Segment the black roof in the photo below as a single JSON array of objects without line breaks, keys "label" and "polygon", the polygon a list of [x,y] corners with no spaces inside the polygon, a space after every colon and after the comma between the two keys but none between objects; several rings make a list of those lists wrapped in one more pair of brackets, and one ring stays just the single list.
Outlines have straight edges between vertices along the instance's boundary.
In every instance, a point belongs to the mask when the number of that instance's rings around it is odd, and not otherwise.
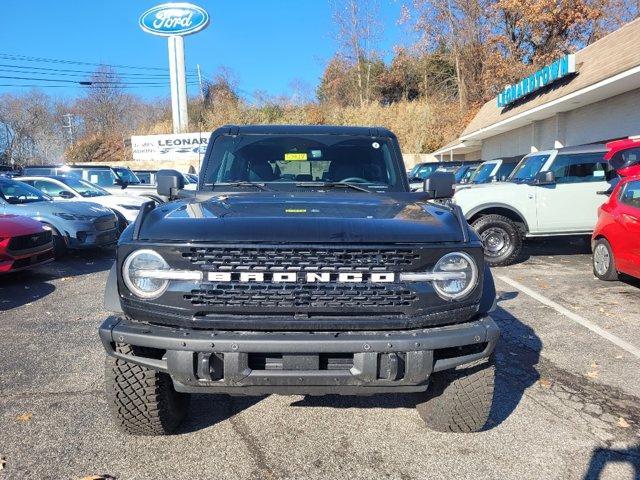
[{"label": "black roof", "polygon": [[574,146],[562,148],[558,149],[558,153],[565,154],[593,153],[605,153],[607,150],[606,145],[601,143],[595,144],[590,144]]},{"label": "black roof", "polygon": [[379,127],[338,126],[323,125],[243,125],[239,126],[233,125],[226,125],[217,129],[217,133],[245,134],[315,134],[338,135],[371,136],[396,137],[391,131],[385,128]]}]

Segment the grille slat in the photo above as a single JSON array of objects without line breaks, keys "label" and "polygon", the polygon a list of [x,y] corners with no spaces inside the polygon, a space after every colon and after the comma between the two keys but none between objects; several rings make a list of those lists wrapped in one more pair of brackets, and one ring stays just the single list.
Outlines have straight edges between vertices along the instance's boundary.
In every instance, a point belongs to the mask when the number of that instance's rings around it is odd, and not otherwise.
[{"label": "grille slat", "polygon": [[400,309],[407,307],[418,298],[416,294],[400,286],[388,285],[383,287],[368,285],[350,285],[340,284],[283,286],[279,285],[239,285],[228,283],[220,283],[207,288],[195,289],[183,296],[186,300],[197,306],[205,306],[250,308],[273,307],[289,311],[307,308],[315,310],[321,309],[350,308],[355,307],[378,308],[382,307]]},{"label": "grille slat", "polygon": [[384,270],[395,271],[406,270],[419,260],[420,255],[409,248],[372,249],[368,248],[338,248],[334,249],[318,248],[241,248],[219,247],[193,247],[182,253],[183,257],[193,265],[204,266],[218,270],[241,269],[263,269],[267,271],[283,271],[311,270],[334,271],[363,271]]},{"label": "grille slat", "polygon": [[27,235],[12,237],[8,245],[8,250],[15,252],[26,250],[44,245],[51,242],[52,233],[49,229],[38,233]]}]

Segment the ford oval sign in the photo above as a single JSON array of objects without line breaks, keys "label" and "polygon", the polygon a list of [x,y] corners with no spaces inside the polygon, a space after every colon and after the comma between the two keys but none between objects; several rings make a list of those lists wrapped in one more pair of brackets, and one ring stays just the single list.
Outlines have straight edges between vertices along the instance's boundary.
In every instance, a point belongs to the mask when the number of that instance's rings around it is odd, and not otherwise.
[{"label": "ford oval sign", "polygon": [[139,23],[140,27],[145,31],[152,34],[162,36],[188,35],[199,31],[205,28],[209,22],[209,15],[203,8],[189,3],[166,3],[154,7],[146,11],[140,16]]}]

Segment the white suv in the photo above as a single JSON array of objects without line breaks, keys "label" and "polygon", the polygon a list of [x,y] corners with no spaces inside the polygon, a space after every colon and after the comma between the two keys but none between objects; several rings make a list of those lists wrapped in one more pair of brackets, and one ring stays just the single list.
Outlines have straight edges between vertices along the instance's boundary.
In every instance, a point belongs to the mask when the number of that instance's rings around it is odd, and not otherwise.
[{"label": "white suv", "polygon": [[456,191],[453,201],[460,206],[467,219],[483,240],[487,262],[493,266],[508,265],[516,261],[525,237],[589,234],[593,231],[597,218],[597,208],[605,200],[598,194],[610,189],[610,167],[603,157],[607,148],[599,144],[537,152],[525,156],[505,182],[480,185],[467,189]]}]

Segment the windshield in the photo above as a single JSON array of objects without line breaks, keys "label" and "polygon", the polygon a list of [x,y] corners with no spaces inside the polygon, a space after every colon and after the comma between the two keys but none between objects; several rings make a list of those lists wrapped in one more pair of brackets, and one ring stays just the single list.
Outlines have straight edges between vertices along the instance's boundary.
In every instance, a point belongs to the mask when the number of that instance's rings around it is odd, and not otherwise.
[{"label": "windshield", "polygon": [[119,178],[129,184],[140,184],[141,182],[135,174],[129,168],[123,167],[114,167],[113,169],[116,173]]},{"label": "windshield", "polygon": [[292,189],[298,184],[337,182],[352,183],[372,190],[405,190],[398,167],[402,163],[396,156],[390,139],[340,135],[249,135],[234,136],[224,135],[217,138],[204,174],[204,185],[213,187],[236,182],[252,182],[267,185],[269,189]]},{"label": "windshield", "polygon": [[516,167],[508,179],[508,181],[520,183],[532,181],[542,168],[548,159],[550,155],[530,155],[532,156],[525,157]]},{"label": "windshield", "polygon": [[117,178],[114,172],[110,168],[98,169],[90,168],[92,169],[72,168],[68,173],[102,187],[113,187]]},{"label": "windshield", "polygon": [[60,179],[63,183],[73,189],[83,197],[95,197],[109,195],[107,191],[91,183],[81,179],[73,177],[66,177]]},{"label": "windshield", "polygon": [[477,166],[463,166],[458,168],[455,172],[455,179],[456,183],[460,183],[469,179],[477,169]]},{"label": "windshield", "polygon": [[469,183],[479,184],[482,183],[488,183],[497,163],[495,162],[487,162],[480,165],[471,178]]},{"label": "windshield", "polygon": [[430,164],[421,164],[417,165],[411,170],[409,174],[409,178],[419,178],[423,180],[427,178],[434,172],[438,169],[440,165],[436,163]]},{"label": "windshield", "polygon": [[21,204],[32,203],[51,200],[50,198],[38,190],[24,183],[16,181],[0,181],[0,197],[8,203],[11,204]]}]

